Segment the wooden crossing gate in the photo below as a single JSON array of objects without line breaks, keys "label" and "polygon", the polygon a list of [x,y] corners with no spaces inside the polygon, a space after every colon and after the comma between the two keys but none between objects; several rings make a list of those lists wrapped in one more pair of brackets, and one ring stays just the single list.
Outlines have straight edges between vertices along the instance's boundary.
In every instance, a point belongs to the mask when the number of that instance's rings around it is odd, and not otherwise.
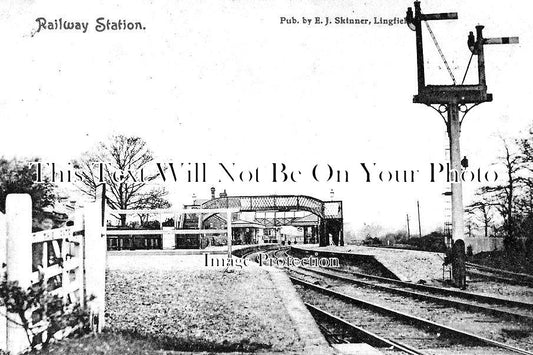
[{"label": "wooden crossing gate", "polygon": [[[42,279],[49,293],[60,296],[66,305],[79,304],[90,312],[90,322],[94,331],[100,331],[104,325],[106,244],[102,218],[102,203],[94,203],[78,213],[73,227],[67,227],[32,233],[32,201],[28,194],[9,194],[6,200],[6,214],[0,213],[0,262],[3,268],[1,277],[7,277],[7,281],[15,281],[25,290]],[[23,327],[9,319],[15,320],[17,315],[7,313],[3,306],[0,310],[0,349],[11,354],[19,353],[29,348],[30,344]],[[73,329],[64,329],[54,334],[46,334],[47,325],[45,320],[35,316],[40,310],[34,309],[27,312],[26,318],[32,321],[30,326],[37,339],[48,337],[60,338],[67,335]]]}]

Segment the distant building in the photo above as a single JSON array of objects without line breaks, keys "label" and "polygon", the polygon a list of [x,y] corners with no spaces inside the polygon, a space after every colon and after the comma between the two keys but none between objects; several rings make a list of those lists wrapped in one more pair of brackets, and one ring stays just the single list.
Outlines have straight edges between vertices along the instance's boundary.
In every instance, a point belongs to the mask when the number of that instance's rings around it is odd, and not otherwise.
[{"label": "distant building", "polygon": [[[135,223],[130,223],[127,229],[146,229],[146,234],[114,234],[112,229],[108,227],[108,250],[137,249],[203,249],[209,246],[221,246],[227,244],[227,236],[225,232],[227,225],[227,215],[215,213],[211,214],[183,213],[164,220],[146,222],[142,227]],[[318,242],[319,219],[316,215],[303,211],[289,211],[283,212],[274,211],[270,212],[244,212],[232,213],[232,245],[271,243],[296,243],[305,244]],[[199,199],[195,197],[191,204],[184,205],[185,209],[200,209],[207,202],[216,199],[215,189],[211,187],[211,199]],[[160,229],[167,230],[185,230],[187,234],[175,233],[157,234]],[[200,229],[220,230],[220,233],[191,233]],[[225,189],[218,198],[228,197]],[[154,234],[150,233],[149,229],[154,229]],[[125,228],[115,227],[115,230]]]}]

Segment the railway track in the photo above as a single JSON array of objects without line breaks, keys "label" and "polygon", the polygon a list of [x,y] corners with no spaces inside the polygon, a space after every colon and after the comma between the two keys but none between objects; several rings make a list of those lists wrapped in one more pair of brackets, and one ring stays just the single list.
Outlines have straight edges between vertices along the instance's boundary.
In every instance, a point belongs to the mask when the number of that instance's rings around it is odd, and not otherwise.
[{"label": "railway track", "polygon": [[[328,284],[324,287],[292,275],[291,280],[300,287],[300,293],[305,302],[309,304],[311,312],[316,315],[319,320],[326,318],[328,323],[341,324],[345,327],[349,324],[354,327],[350,328],[352,333],[356,333],[368,342],[393,347],[397,350],[413,354],[440,353],[444,350],[448,353],[468,354],[492,354],[515,353],[529,355],[533,355],[533,353],[508,343],[501,342],[466,331],[454,328],[448,325],[440,324],[413,314],[398,310],[345,293],[332,289],[336,286]],[[332,333],[336,332],[334,327]]]},{"label": "railway track", "polygon": [[[314,269],[302,267],[301,269],[309,272],[367,287],[407,296],[412,298],[431,301],[442,305],[455,307],[459,309],[481,312],[509,319],[513,319],[529,323],[533,322],[533,303],[503,298],[439,287],[420,284],[415,284],[398,280],[354,272],[338,271],[331,268],[319,269]],[[497,309],[494,305],[498,305]]]},{"label": "railway track", "polygon": [[472,277],[484,279],[512,284],[517,285],[525,285],[533,287],[533,276],[527,274],[521,273],[517,273],[501,269],[498,269],[477,264],[467,262],[466,265],[467,269],[467,273]]},{"label": "railway track", "polygon": [[321,308],[316,307],[309,303],[304,303],[314,317],[319,320],[319,327],[325,335],[327,340],[333,344],[359,342],[364,342],[372,346],[379,348],[387,348],[413,355],[425,355],[425,353],[401,342],[386,338],[353,324],[348,321]]},{"label": "railway track", "polygon": [[288,255],[287,252],[289,249],[288,247],[281,247],[278,249],[276,249],[264,251],[260,250],[261,251],[251,251],[246,253],[241,256],[241,258],[246,258],[255,262],[257,262],[259,254],[263,253],[271,257],[277,258],[284,257]]}]

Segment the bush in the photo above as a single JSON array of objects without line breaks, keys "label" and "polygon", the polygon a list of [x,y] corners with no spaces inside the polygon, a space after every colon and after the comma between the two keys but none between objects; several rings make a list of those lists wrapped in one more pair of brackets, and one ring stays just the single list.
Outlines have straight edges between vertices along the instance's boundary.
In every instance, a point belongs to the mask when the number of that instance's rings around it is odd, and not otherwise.
[{"label": "bush", "polygon": [[[43,279],[31,286],[26,290],[19,286],[17,281],[7,281],[7,275],[6,274],[0,284],[0,306],[6,307],[7,312],[14,316],[7,316],[7,321],[22,326],[26,333],[28,344],[32,350],[38,345],[46,347],[57,332],[68,327],[76,328],[78,333],[83,333],[88,330],[89,324],[89,315],[87,311],[81,308],[79,304],[72,305],[68,305],[64,303],[62,298],[56,294],[52,295],[49,293],[46,285]],[[35,333],[32,328],[32,325],[43,320],[45,325],[45,330],[40,333]],[[27,317],[31,310],[31,320]]]},{"label": "bush", "polygon": [[382,243],[380,239],[376,237],[372,237],[368,236],[363,242],[363,245],[381,245]]},{"label": "bush", "polygon": [[415,247],[419,250],[429,251],[436,252],[446,252],[446,247],[444,241],[444,234],[436,231],[429,234],[421,238],[412,238],[406,241],[405,243]]},{"label": "bush", "polygon": [[173,218],[169,218],[165,220],[162,224],[163,227],[173,227],[174,225],[174,220]]}]

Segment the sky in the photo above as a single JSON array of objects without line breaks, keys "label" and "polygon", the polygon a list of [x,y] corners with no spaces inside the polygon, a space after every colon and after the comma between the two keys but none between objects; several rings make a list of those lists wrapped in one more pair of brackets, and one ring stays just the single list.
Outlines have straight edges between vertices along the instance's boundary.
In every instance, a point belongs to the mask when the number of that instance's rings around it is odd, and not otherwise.
[{"label": "sky", "polygon": [[[425,234],[443,225],[445,201],[442,195],[447,186],[441,174],[436,182],[429,182],[430,163],[445,163],[446,136],[444,122],[434,110],[411,101],[416,91],[416,61],[414,33],[404,25],[305,25],[301,17],[402,18],[411,1],[352,1],[172,0],[49,1],[45,2],[5,0],[0,3],[0,40],[4,51],[0,61],[0,156],[15,157],[41,156],[43,160],[63,164],[78,157],[112,134],[136,135],[145,139],[159,161],[206,162],[212,175],[206,184],[176,183],[168,185],[169,197],[175,206],[190,202],[192,196],[208,198],[211,185],[235,195],[262,194],[306,194],[322,199],[342,199],[347,228],[357,229],[364,224],[378,224],[389,230],[405,229],[405,215],[416,216],[416,202],[420,201],[422,230]],[[461,81],[470,55],[465,39],[476,24],[485,24],[485,37],[520,36],[520,45],[485,46],[487,86],[495,99],[472,110],[463,121],[461,147],[474,169],[492,170],[502,147],[498,136],[516,137],[525,132],[532,123],[529,108],[532,95],[530,62],[533,58],[531,7],[530,1],[422,1],[423,13],[459,12],[459,20],[430,23],[454,74]],[[424,39],[428,83],[452,84],[438,53],[426,30]],[[36,31],[38,17],[90,22],[88,33],[68,31]],[[93,26],[98,17],[140,21],[146,29],[141,31],[95,32]],[[260,170],[260,183],[220,180],[219,162],[243,170]],[[315,182],[311,175],[314,165],[349,171],[349,182]],[[298,182],[271,183],[272,163],[285,164],[288,169],[303,171]],[[379,182],[380,171],[420,170],[415,182]],[[479,183],[464,183],[465,203],[469,202]],[[299,24],[280,24],[280,17],[299,19]],[[371,182],[367,182],[361,163],[372,169]],[[473,64],[466,82],[474,82],[477,68]]]}]

